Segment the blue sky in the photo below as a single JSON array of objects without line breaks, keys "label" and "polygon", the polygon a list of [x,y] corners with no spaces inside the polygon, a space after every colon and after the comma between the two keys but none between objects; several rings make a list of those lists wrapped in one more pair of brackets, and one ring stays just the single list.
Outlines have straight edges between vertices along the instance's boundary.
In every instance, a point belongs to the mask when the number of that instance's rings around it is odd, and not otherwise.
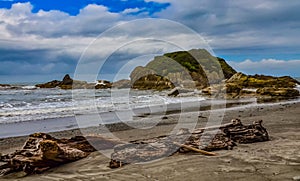
[{"label": "blue sky", "polygon": [[[137,19],[148,18],[160,18],[174,21],[183,24],[204,38],[217,56],[225,58],[236,70],[251,74],[289,75],[300,77],[300,40],[300,17],[299,13],[300,1],[296,0],[285,1],[281,0],[252,0],[230,1],[204,0],[188,0],[184,1],[172,0],[70,0],[63,1],[43,0],[0,0],[0,82],[27,81],[46,81],[50,78],[59,79],[66,73],[74,73],[79,59],[84,51],[94,39],[111,27]],[[128,42],[134,36],[140,36],[139,33],[152,34],[144,27],[135,28],[136,35],[117,35],[106,37],[108,42],[117,40],[126,37]],[[119,54],[114,57],[113,64],[118,64],[124,56],[133,58],[138,54],[128,51]],[[155,31],[163,32],[165,36],[169,36],[175,31],[171,28],[154,27]],[[179,33],[177,38],[182,38],[182,42],[189,42],[188,38]],[[104,52],[110,49],[104,44],[100,49]],[[162,53],[169,50],[160,48],[156,53]],[[193,44],[189,48],[201,48]],[[113,70],[112,66],[103,72]],[[137,51],[143,51],[140,47]]]},{"label": "blue sky", "polygon": [[143,11],[149,12],[150,15],[163,9],[167,8],[170,4],[171,3],[164,2],[166,3],[150,2],[146,2],[142,0],[64,0],[63,2],[59,1],[43,0],[30,0],[32,1],[24,0],[3,0],[5,1],[0,1],[0,7],[5,8],[11,8],[12,5],[16,3],[23,3],[30,2],[33,6],[32,13],[36,13],[40,10],[48,11],[53,10],[57,10],[62,11],[74,16],[78,15],[81,9],[85,7],[90,4],[101,5],[106,6],[110,12],[121,12],[125,10],[125,9],[134,8],[145,8],[145,10]]}]

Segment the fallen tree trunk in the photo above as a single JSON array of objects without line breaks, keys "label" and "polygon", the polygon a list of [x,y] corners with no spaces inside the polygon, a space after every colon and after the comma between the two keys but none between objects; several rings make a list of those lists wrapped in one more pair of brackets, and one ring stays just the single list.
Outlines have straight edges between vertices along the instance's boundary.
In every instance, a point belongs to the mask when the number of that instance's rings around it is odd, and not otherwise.
[{"label": "fallen tree trunk", "polygon": [[176,135],[174,135],[159,137],[146,140],[140,140],[134,141],[129,144],[124,144],[116,146],[111,156],[110,167],[113,168],[118,168],[127,164],[134,163],[146,162],[158,159],[178,153],[197,152],[206,155],[213,156],[217,155],[209,151],[224,149],[232,149],[238,143],[250,143],[270,140],[269,139],[268,132],[262,125],[262,121],[256,121],[250,125],[243,125],[239,119],[234,119],[231,123],[223,125],[204,128],[197,129],[192,133],[185,129],[180,130]]},{"label": "fallen tree trunk", "polygon": [[209,151],[224,149],[232,149],[238,143],[250,143],[270,140],[267,131],[262,125],[262,121],[257,121],[250,125],[243,125],[240,120],[236,119],[230,123],[223,125],[197,129],[191,133],[186,129],[181,129],[177,134],[168,136],[162,136],[150,139],[133,141],[125,144],[120,142],[96,136],[92,137],[86,137],[79,136],[68,139],[56,139],[47,134],[41,133],[31,134],[20,151],[18,150],[13,153],[5,155],[0,155],[0,161],[4,163],[2,166],[0,162],[0,176],[15,172],[23,171],[27,174],[41,173],[46,170],[60,165],[78,160],[86,157],[91,153],[97,150],[114,149],[114,153],[111,154],[110,168],[118,168],[131,163],[147,162],[166,157],[178,153],[195,152],[212,156],[216,154]]},{"label": "fallen tree trunk", "polygon": [[88,155],[97,150],[89,143],[91,142],[96,143],[98,148],[107,149],[112,148],[119,143],[115,142],[99,137],[87,137],[87,138],[80,136],[74,137],[70,139],[58,139],[54,138],[47,134],[41,133],[37,133],[29,136],[28,140],[25,143],[21,150],[18,150],[13,153],[7,155],[3,155],[0,157],[0,161],[6,163],[0,167],[0,175],[6,175],[13,172],[17,172],[22,171],[28,174],[40,173],[46,170],[60,165],[78,160],[87,157]]}]

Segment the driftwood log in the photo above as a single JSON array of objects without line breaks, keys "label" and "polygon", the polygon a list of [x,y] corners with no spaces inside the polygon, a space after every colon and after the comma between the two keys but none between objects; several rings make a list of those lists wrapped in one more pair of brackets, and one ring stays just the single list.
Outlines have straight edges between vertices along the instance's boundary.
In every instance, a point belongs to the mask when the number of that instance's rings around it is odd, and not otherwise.
[{"label": "driftwood log", "polygon": [[216,154],[208,151],[224,149],[232,149],[238,143],[249,143],[260,142],[269,140],[269,136],[267,130],[262,125],[262,121],[256,121],[250,125],[243,125],[239,119],[235,119],[229,124],[219,126],[196,129],[191,133],[186,129],[182,129],[175,135],[161,137],[145,140],[138,140],[128,144],[117,145],[114,149],[114,153],[111,155],[110,168],[118,168],[127,164],[134,163],[147,162],[158,159],[178,153],[196,152],[211,156],[216,155]]},{"label": "driftwood log", "polygon": [[196,129],[191,133],[186,129],[181,129],[177,134],[168,136],[163,136],[150,139],[133,141],[125,144],[120,142],[97,136],[91,137],[85,137],[79,136],[68,139],[57,139],[47,134],[41,133],[37,133],[30,135],[21,150],[18,150],[13,153],[5,155],[0,155],[0,176],[15,172],[23,172],[29,174],[41,173],[46,170],[63,164],[79,160],[86,157],[91,153],[97,150],[114,149],[109,166],[111,168],[118,168],[131,163],[147,162],[166,157],[178,153],[196,152],[206,155],[213,156],[217,154],[210,151],[225,149],[232,149],[238,143],[250,143],[270,140],[267,131],[262,125],[262,121],[257,121],[250,125],[243,125],[239,119],[235,119],[231,123],[219,126]]},{"label": "driftwood log", "polygon": [[0,166],[0,175],[6,175],[13,172],[17,172],[22,171],[27,174],[31,174],[40,173],[51,168],[56,167],[63,164],[75,161],[87,157],[88,155],[97,150],[89,143],[92,142],[97,144],[97,148],[106,149],[110,149],[119,143],[99,137],[87,137],[87,138],[80,136],[74,137],[70,139],[57,139],[47,134],[43,133],[37,133],[30,135],[21,150],[18,150],[13,153],[6,155],[2,155],[0,158],[0,162],[6,163]]}]

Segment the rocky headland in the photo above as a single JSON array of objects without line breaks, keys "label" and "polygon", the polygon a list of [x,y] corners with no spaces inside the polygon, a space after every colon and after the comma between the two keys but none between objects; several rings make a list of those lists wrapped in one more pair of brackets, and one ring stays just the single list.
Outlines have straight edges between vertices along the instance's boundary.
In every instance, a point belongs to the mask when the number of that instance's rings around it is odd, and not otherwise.
[{"label": "rocky headland", "polygon": [[149,63],[144,67],[140,66],[133,70],[130,76],[132,85],[132,88],[144,90],[151,89],[159,90],[172,89],[175,87],[178,87],[190,89],[202,89],[207,87],[212,84],[220,83],[222,80],[227,79],[234,75],[236,71],[226,63],[224,59],[213,57],[208,51],[201,49],[197,50],[193,49],[194,50],[169,53],[154,58],[154,60]]},{"label": "rocky headland", "polygon": [[169,53],[162,56],[156,57],[144,67],[138,67],[130,74],[132,88],[142,90],[158,90],[173,89],[168,95],[173,96],[181,95],[179,93],[184,93],[188,90],[193,91],[196,89],[201,90],[203,95],[211,96],[215,96],[223,98],[242,98],[247,97],[270,98],[294,98],[299,96],[299,91],[295,89],[299,81],[288,76],[277,77],[262,75],[248,75],[238,72],[228,65],[224,59],[212,56],[208,51],[201,49],[197,50],[193,49],[194,50]]},{"label": "rocky headland", "polygon": [[229,98],[243,98],[247,97],[270,98],[294,98],[299,96],[299,91],[295,87],[300,84],[298,80],[288,76],[278,77],[263,75],[247,75],[235,70],[222,58],[212,56],[207,50],[201,49],[191,49],[193,50],[168,53],[161,56],[157,56],[144,67],[140,66],[136,67],[130,74],[130,80],[122,80],[115,82],[100,80],[96,83],[88,83],[84,81],[73,80],[69,75],[65,76],[62,81],[55,80],[44,84],[38,84],[37,87],[42,88],[53,88],[58,87],[62,89],[98,89],[121,88],[130,88],[140,90],[154,90],[158,91],[167,90],[171,90],[168,96],[179,96],[181,93],[192,92],[197,89],[203,95],[212,97]]}]

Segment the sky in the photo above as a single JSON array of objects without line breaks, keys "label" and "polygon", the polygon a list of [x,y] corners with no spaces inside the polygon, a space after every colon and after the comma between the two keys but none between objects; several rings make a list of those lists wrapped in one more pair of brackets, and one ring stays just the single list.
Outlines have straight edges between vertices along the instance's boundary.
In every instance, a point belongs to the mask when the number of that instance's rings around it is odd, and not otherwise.
[{"label": "sky", "polygon": [[[74,75],[83,57],[86,62],[98,61],[94,66],[109,56],[109,61],[105,62],[100,71],[103,79],[111,79],[106,75],[112,72],[119,72],[129,66],[145,65],[153,56],[172,51],[180,50],[180,47],[185,49],[202,48],[203,42],[207,45],[211,48],[215,56],[222,57],[237,70],[249,74],[265,74],[279,76],[288,75],[300,78],[300,12],[300,1],[296,0],[242,0],[238,1],[232,0],[225,1],[209,0],[188,0],[184,1],[172,0],[69,0],[62,1],[43,0],[0,0],[0,83],[19,82],[41,82],[56,79],[61,79],[63,75],[67,73]],[[169,45],[155,41],[138,41],[154,35],[159,34],[162,39],[170,41]],[[204,38],[202,42],[194,43],[191,34],[196,34]],[[176,23],[190,30],[180,31],[172,26]],[[174,38],[185,45],[171,45]],[[145,18],[163,19],[163,24]],[[128,46],[118,49],[112,42]],[[90,47],[95,50],[87,55],[86,53]],[[144,21],[133,25],[136,20]],[[165,23],[167,19],[171,23]],[[97,45],[92,43],[98,41]],[[111,55],[106,54],[113,51]]]}]

